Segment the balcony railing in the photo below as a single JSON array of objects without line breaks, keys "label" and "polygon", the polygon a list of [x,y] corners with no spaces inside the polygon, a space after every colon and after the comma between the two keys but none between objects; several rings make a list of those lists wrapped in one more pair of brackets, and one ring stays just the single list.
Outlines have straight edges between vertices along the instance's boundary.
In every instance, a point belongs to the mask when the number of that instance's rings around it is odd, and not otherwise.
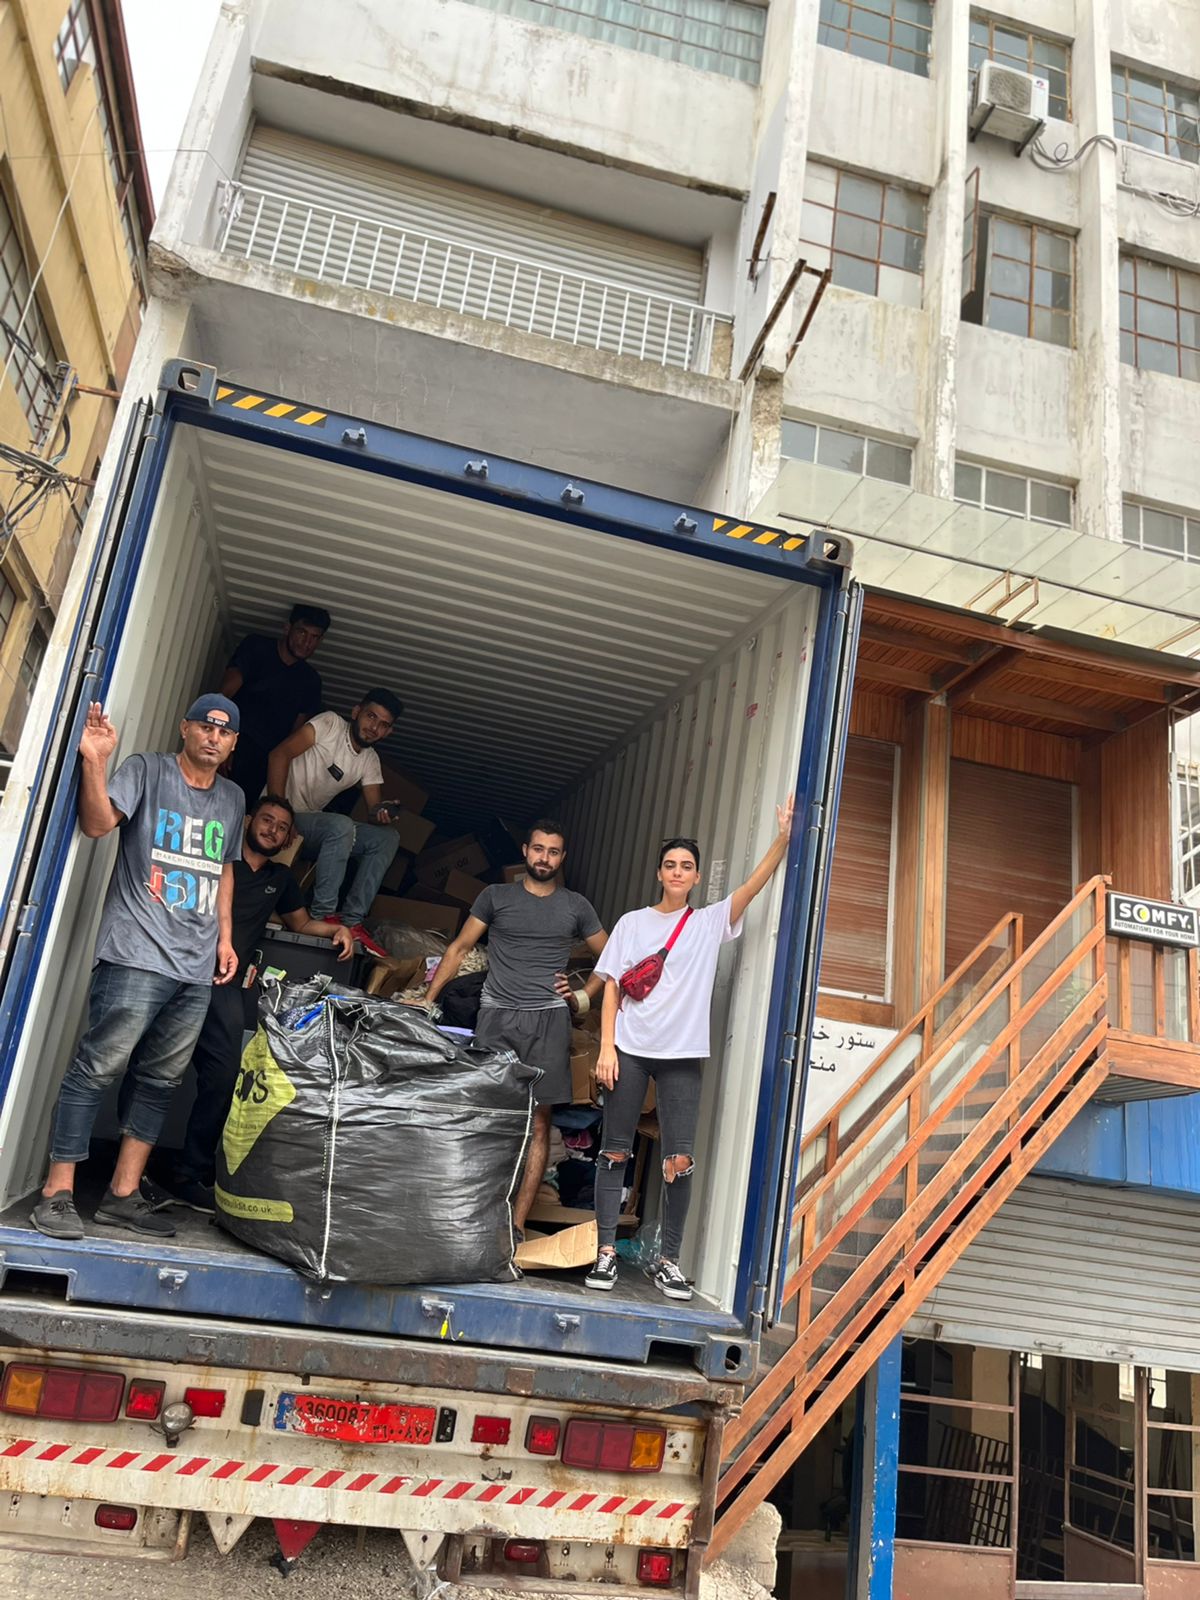
[{"label": "balcony railing", "polygon": [[307,204],[270,191],[235,183],[227,194],[219,245],[221,251],[327,282],[394,296],[410,302],[469,315],[574,345],[700,373],[710,372],[715,326],[730,319],[702,305],[406,228],[395,227],[364,216]]}]

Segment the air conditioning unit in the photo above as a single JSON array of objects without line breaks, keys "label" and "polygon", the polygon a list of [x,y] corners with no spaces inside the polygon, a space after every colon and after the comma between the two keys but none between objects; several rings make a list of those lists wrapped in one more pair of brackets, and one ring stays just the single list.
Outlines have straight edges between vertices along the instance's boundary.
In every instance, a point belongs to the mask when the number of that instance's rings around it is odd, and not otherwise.
[{"label": "air conditioning unit", "polygon": [[1013,141],[1019,154],[1042,128],[1048,116],[1049,98],[1049,79],[986,60],[979,68],[976,79],[970,119],[971,139],[982,133]]}]

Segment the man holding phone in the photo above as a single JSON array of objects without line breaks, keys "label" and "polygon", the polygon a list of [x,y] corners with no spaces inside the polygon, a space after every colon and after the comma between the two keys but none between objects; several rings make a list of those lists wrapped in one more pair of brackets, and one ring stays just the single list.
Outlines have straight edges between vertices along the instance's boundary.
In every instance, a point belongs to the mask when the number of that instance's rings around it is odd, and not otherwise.
[{"label": "man holding phone", "polygon": [[[303,837],[301,857],[317,862],[310,914],[318,921],[343,923],[366,950],[379,957],[387,954],[364,927],[364,920],[400,843],[382,796],[382,769],[374,746],[390,735],[404,706],[390,690],[372,687],[353,707],[349,719],[332,712],[319,713],[271,751],[268,763],[268,792],[285,796],[295,811],[295,828]],[[338,794],[360,784],[372,823],[357,823],[347,816],[324,809]],[[351,884],[339,909],[342,884],[350,861],[358,863]]]}]

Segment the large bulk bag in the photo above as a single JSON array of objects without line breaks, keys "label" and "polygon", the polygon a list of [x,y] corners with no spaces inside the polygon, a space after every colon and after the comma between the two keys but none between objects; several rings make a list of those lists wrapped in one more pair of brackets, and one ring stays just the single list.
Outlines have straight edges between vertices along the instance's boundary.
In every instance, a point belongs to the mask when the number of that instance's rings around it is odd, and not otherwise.
[{"label": "large bulk bag", "polygon": [[511,1201],[524,1165],[532,1119],[532,1086],[540,1074],[507,1051],[485,1048],[441,1032],[420,1009],[317,981],[264,994],[256,1033],[243,1053],[241,1072],[217,1156],[217,1218],[230,1233],[314,1278],[390,1285],[512,1280],[516,1277]]}]

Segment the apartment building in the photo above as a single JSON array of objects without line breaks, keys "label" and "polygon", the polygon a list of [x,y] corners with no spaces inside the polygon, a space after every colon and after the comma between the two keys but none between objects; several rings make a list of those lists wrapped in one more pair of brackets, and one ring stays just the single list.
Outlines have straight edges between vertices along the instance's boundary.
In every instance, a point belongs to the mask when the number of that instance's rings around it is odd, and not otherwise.
[{"label": "apartment building", "polygon": [[145,293],[145,241],[154,218],[119,0],[12,0],[0,14],[0,347],[4,356],[4,380],[0,387],[0,518],[0,775],[7,776],[38,678],[138,330]]},{"label": "apartment building", "polygon": [[[492,452],[711,509],[730,537],[779,543],[816,528],[849,535],[866,595],[807,1110],[798,1143],[789,1271],[763,1308],[766,1374],[727,1440],[718,1548],[768,1495],[785,1514],[783,1582],[798,1596],[1156,1596],[1200,1593],[1196,1530],[1200,1184],[1189,1156],[1200,1072],[1196,941],[1142,936],[1184,896],[1177,725],[1200,704],[1200,283],[1200,15],[1193,0],[1002,0],[405,0],[238,0],[225,6],[148,254],[147,351],[185,354],[220,371],[228,403],[284,416],[298,401],[465,444],[474,473]],[[231,625],[266,625],[248,584],[229,596]],[[256,491],[231,468],[228,484],[252,533]]]}]

